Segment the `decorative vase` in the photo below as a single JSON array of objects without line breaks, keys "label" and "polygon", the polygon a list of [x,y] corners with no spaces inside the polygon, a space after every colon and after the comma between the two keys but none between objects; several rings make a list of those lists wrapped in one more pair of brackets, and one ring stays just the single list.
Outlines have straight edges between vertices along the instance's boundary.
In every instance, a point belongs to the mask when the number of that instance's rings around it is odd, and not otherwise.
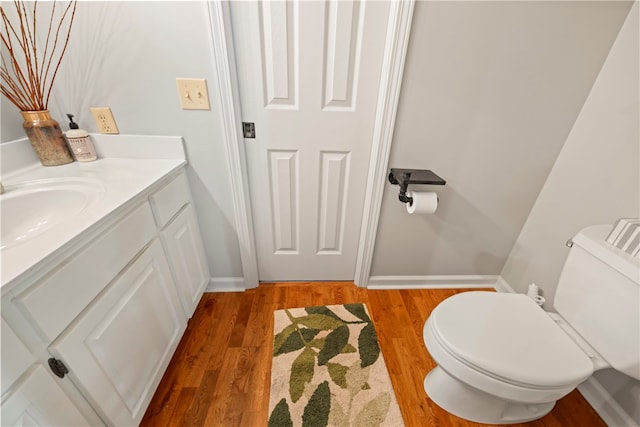
[{"label": "decorative vase", "polygon": [[52,166],[66,164],[74,161],[74,160],[59,125],[57,121],[51,118],[49,110],[41,110],[39,111],[21,111],[24,120],[23,126],[33,148],[40,160],[43,166]]}]

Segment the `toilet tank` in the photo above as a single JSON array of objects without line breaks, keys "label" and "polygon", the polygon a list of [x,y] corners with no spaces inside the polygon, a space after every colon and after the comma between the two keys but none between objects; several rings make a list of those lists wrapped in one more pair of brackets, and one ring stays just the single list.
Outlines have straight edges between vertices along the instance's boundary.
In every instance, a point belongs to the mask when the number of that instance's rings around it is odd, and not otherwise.
[{"label": "toilet tank", "polygon": [[612,227],[611,225],[594,225],[581,230],[573,239],[573,244],[561,274],[555,296],[554,305],[559,314],[592,346],[596,349],[613,368],[635,378],[640,380],[640,260],[624,252],[609,244],[605,240]]}]

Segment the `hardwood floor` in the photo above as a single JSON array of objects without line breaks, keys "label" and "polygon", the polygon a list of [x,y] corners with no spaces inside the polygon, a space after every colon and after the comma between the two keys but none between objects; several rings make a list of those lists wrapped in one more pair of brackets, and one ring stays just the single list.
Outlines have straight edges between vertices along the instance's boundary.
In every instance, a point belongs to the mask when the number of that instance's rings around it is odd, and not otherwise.
[{"label": "hardwood floor", "polygon": [[[374,321],[383,355],[388,368],[406,426],[483,426],[450,415],[429,400],[423,389],[423,381],[427,372],[435,366],[425,348],[422,336],[423,325],[430,312],[440,301],[463,290],[366,290],[348,282],[324,283],[289,283],[261,284],[258,288],[241,293],[205,293],[192,319],[142,421],[142,426],[265,426],[268,415],[270,373],[273,333],[273,311],[286,308],[361,302],[366,304]],[[539,420],[525,424],[532,427],[606,426],[576,390],[558,402],[550,414]]]}]

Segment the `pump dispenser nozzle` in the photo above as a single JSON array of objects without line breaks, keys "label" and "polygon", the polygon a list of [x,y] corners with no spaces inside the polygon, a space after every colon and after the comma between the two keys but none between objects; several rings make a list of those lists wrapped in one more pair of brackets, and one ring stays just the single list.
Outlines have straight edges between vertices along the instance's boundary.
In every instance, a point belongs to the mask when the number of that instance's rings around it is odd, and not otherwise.
[{"label": "pump dispenser nozzle", "polygon": [[73,121],[73,119],[74,115],[69,113],[66,114],[70,121],[69,126],[70,129],[79,129],[79,128],[78,124]]},{"label": "pump dispenser nozzle", "polygon": [[66,114],[70,121],[69,126],[70,130],[66,132],[67,140],[76,160],[83,162],[92,161],[97,159],[97,154],[87,132],[83,129],[79,129],[79,125],[73,121],[74,114],[67,113]]}]

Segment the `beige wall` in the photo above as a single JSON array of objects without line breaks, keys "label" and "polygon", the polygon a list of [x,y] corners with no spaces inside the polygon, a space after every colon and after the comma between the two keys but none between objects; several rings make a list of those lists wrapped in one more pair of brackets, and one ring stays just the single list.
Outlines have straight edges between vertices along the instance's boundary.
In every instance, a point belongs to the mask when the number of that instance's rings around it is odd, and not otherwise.
[{"label": "beige wall", "polygon": [[[528,283],[535,282],[541,287],[551,309],[559,276],[568,252],[565,241],[585,226],[602,223],[613,223],[617,217],[640,217],[640,180],[639,39],[639,8],[637,2],[628,17],[558,158],[521,232],[502,272],[502,277],[517,291],[524,292]],[[595,377],[630,418],[640,425],[640,382],[610,369],[595,373]],[[605,408],[610,406],[609,402],[603,402]]]},{"label": "beige wall", "polygon": [[[630,15],[611,51],[562,149],[502,271],[503,278],[516,290],[524,292],[529,283],[536,282],[543,291],[548,301],[552,302],[559,276],[568,252],[565,242],[583,227],[594,224],[607,223],[611,224],[619,217],[640,217],[640,149],[638,96],[639,92],[638,45],[638,21]],[[637,16],[637,7],[633,10]]]},{"label": "beige wall", "polygon": [[389,167],[431,169],[448,181],[445,187],[436,189],[441,197],[438,211],[432,216],[409,216],[398,199],[398,187],[389,185],[385,189],[372,270],[373,276],[418,275],[495,275],[499,274],[583,104],[630,7],[630,3],[604,2],[419,2],[416,7]]},{"label": "beige wall", "polygon": [[0,142],[9,141],[22,138],[25,136],[21,123],[22,123],[21,117],[17,108],[7,100],[4,96],[0,96],[0,121],[1,125],[0,134]]},{"label": "beige wall", "polygon": [[[121,134],[178,135],[184,138],[189,163],[188,174],[211,271],[214,277],[236,277],[243,276],[236,232],[225,144],[222,135],[220,108],[207,2],[115,2],[78,2],[77,12],[69,48],[57,79],[53,99],[49,106],[53,116],[67,129],[65,113],[74,113],[79,124],[91,133],[97,130],[89,110],[90,106],[107,106],[111,108]],[[211,106],[211,111],[181,110],[175,81],[176,77],[203,78],[207,80]],[[2,128],[20,127],[21,120],[6,122],[4,111]]]},{"label": "beige wall", "polygon": [[[410,218],[397,198],[397,187],[386,187],[372,272],[377,275],[464,274],[498,274],[583,103],[629,7],[629,2],[417,2],[390,166],[432,169],[449,181],[441,191],[441,205],[436,216]],[[62,124],[65,112],[72,112],[85,130],[96,131],[88,109],[92,106],[110,106],[122,134],[183,135],[190,163],[189,176],[212,273],[215,277],[237,277],[242,275],[222,130],[206,2],[80,2],[69,52],[61,69],[51,109]],[[179,108],[175,77],[200,77],[208,79],[212,111],[186,111]],[[2,101],[2,142],[22,136],[20,115]]]}]

